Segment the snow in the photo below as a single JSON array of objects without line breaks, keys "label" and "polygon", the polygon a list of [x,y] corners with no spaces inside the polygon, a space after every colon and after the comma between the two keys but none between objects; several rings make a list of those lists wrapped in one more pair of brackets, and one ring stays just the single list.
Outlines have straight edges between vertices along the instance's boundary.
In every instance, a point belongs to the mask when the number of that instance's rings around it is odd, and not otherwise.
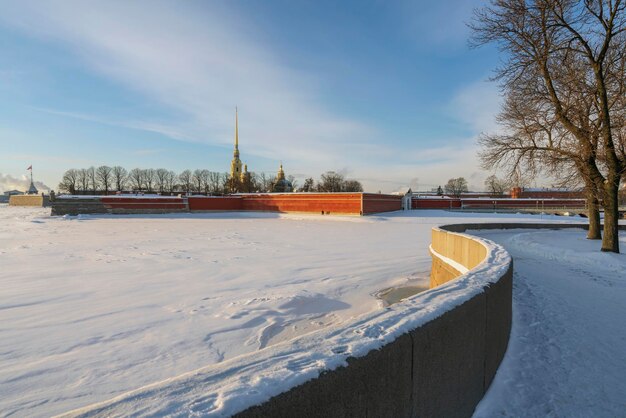
[{"label": "snow", "polygon": [[[449,223],[513,220],[520,222],[584,222],[584,219],[534,215],[463,213],[434,210],[398,212],[368,217],[313,216],[269,213],[238,213],[49,217],[49,209],[0,206],[0,415],[48,416],[104,402],[119,411],[187,415],[194,413],[224,416],[342,364],[348,356],[362,355],[470,297],[485,283],[472,271],[464,278],[389,307],[375,296],[383,289],[427,285],[430,262],[428,248],[432,226]],[[506,253],[493,246],[496,265],[483,267],[493,274],[506,260]]]},{"label": "snow", "polygon": [[445,256],[437,252],[433,249],[432,245],[429,245],[429,251],[434,255],[445,263],[452,267],[458,272],[464,274],[468,272],[469,270],[468,268],[452,259]]},{"label": "snow", "polygon": [[[515,261],[513,296],[513,326],[508,350],[489,391],[476,410],[474,417],[560,416],[565,417],[618,417],[626,414],[626,308],[626,254],[600,253],[600,241],[587,241],[583,230],[545,231],[509,230],[505,231],[478,231],[474,233],[500,243],[511,253]],[[626,238],[623,234],[620,238],[621,248],[626,248]]]}]

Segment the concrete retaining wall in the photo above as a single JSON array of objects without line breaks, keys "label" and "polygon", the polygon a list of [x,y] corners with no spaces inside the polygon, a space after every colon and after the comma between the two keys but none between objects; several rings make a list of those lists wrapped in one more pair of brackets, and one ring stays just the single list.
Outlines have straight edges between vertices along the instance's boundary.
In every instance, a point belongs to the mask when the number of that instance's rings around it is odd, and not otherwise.
[{"label": "concrete retaining wall", "polygon": [[40,195],[11,195],[9,199],[9,206],[30,206],[41,207],[48,206],[49,202],[49,197]]},{"label": "concrete retaining wall", "polygon": [[[484,260],[487,255],[487,249],[480,241],[468,238],[467,236],[447,231],[445,229],[433,228],[432,232],[430,252],[431,252],[432,262],[430,288],[433,288],[462,275],[463,273],[476,267]],[[458,264],[449,263],[446,259],[452,260]]]},{"label": "concrete retaining wall", "polygon": [[[512,261],[501,276],[486,281],[482,290],[465,302],[403,335],[388,344],[361,357],[348,359],[348,366],[324,373],[317,378],[279,395],[260,405],[252,407],[235,415],[240,418],[260,417],[470,417],[487,390],[506,351],[511,326],[512,284]],[[468,268],[475,268],[490,254],[481,240],[448,231],[443,227],[433,229],[432,249]],[[458,276],[458,271],[448,265],[453,273],[440,282],[445,283]],[[433,257],[442,269],[446,265],[445,260]]]}]

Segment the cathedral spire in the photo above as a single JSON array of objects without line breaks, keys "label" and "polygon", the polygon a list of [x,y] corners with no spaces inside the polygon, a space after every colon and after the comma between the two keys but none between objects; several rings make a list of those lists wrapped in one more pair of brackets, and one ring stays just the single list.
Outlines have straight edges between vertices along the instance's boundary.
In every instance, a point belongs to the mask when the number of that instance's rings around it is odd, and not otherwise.
[{"label": "cathedral spire", "polygon": [[236,117],[235,136],[235,142],[234,155],[237,159],[239,157],[238,142],[238,110],[236,106]]}]

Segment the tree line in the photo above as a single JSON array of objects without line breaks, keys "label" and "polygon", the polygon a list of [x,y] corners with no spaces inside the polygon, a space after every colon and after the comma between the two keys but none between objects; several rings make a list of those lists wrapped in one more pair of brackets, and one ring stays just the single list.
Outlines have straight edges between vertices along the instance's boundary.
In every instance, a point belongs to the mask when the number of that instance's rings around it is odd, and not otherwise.
[{"label": "tree line", "polygon": [[152,169],[135,168],[128,170],[120,166],[104,166],[66,170],[58,187],[60,192],[72,194],[108,194],[114,192],[171,193],[200,193],[210,195],[220,195],[238,192],[282,192],[292,190],[302,192],[359,192],[364,191],[359,181],[347,179],[341,174],[331,171],[322,174],[319,181],[315,182],[313,178],[307,178],[301,188],[294,176],[286,176],[291,188],[286,190],[283,184],[276,181],[276,176],[262,172],[258,173],[251,172],[243,181],[230,178],[228,173],[215,172],[204,169],[184,170],[179,173],[164,168]]},{"label": "tree line", "polygon": [[[502,65],[495,71],[495,79],[500,82],[505,101],[498,118],[504,133],[482,135],[480,156],[485,169],[502,169],[511,174],[521,172],[530,176],[547,175],[566,185],[581,185],[585,189],[589,219],[588,239],[602,239],[601,251],[619,252],[618,228],[620,183],[626,174],[626,3],[621,0],[528,0],[491,0],[490,4],[477,10],[471,26],[473,33],[472,43],[476,46],[492,44],[504,52]],[[600,222],[599,207],[604,209],[604,227]]]}]

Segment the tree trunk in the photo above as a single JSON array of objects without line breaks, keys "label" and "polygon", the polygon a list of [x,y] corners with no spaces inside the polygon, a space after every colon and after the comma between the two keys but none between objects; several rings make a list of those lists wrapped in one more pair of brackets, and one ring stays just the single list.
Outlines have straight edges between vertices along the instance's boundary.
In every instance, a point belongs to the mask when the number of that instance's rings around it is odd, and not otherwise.
[{"label": "tree trunk", "polygon": [[588,190],[586,198],[587,198],[587,202],[589,226],[587,237],[587,239],[595,240],[599,240],[602,238],[601,233],[601,227],[599,205],[598,199],[594,193]]},{"label": "tree trunk", "polygon": [[604,252],[612,252],[619,253],[619,230],[618,225],[619,217],[618,202],[619,176],[609,175],[605,187],[605,192],[603,197],[604,217],[604,231],[601,250]]}]

